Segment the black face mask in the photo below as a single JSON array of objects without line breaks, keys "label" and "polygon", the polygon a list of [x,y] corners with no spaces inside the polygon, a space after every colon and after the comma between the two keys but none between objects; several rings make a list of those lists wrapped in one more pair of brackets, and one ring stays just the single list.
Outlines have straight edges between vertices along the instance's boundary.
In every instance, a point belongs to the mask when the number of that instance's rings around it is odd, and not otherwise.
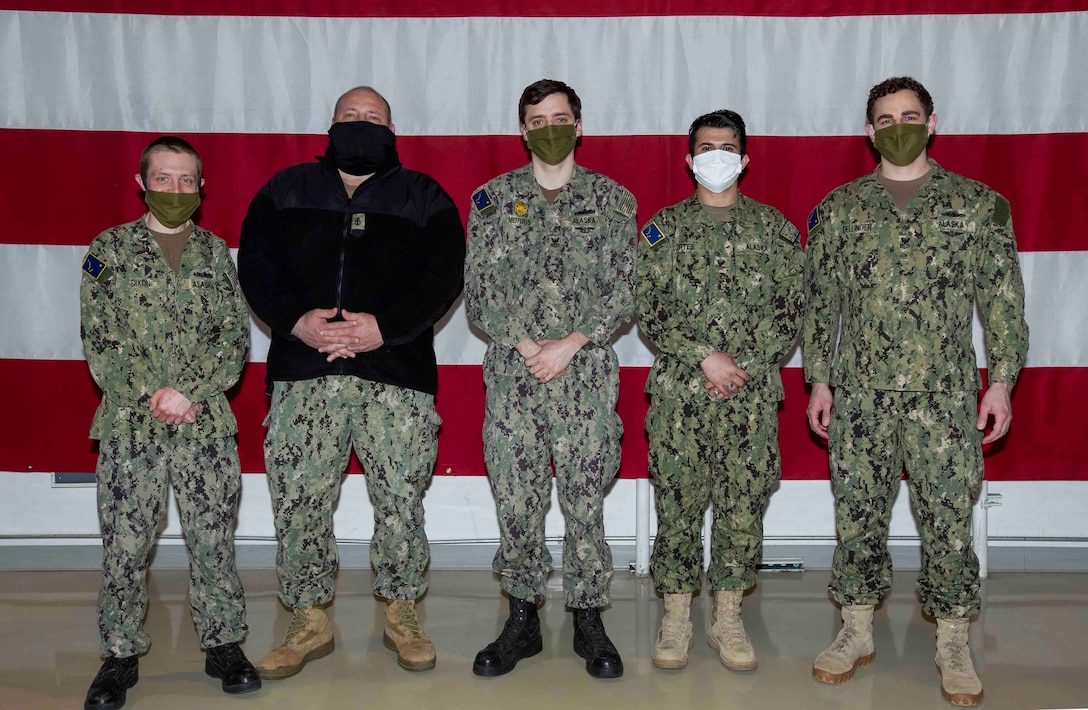
[{"label": "black face mask", "polygon": [[328,132],[330,140],[326,156],[339,170],[347,174],[357,176],[371,175],[389,168],[399,163],[395,145],[395,134],[386,126],[365,121],[338,122],[331,126]]}]

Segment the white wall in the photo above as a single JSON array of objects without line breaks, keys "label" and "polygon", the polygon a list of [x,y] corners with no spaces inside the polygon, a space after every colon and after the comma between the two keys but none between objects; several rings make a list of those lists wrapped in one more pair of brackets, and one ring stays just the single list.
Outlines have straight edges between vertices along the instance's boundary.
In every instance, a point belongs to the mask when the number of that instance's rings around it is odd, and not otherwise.
[{"label": "white wall", "polygon": [[[987,510],[990,546],[1047,547],[1088,547],[1088,482],[990,482],[990,499],[1000,504]],[[6,493],[0,501],[0,545],[98,544],[99,533],[94,487],[53,487],[51,473],[0,472],[0,489]],[[492,497],[486,477],[435,477],[425,498],[427,532],[431,541],[494,543],[498,538],[498,526]],[[783,481],[773,495],[765,521],[767,544],[826,545],[834,543],[833,499],[828,481]],[[372,534],[372,512],[362,475],[345,476],[335,517],[337,538],[342,542],[367,542]],[[239,542],[274,540],[269,494],[263,475],[247,474],[243,476],[243,492],[237,532]],[[635,480],[618,480],[605,501],[606,532],[610,542],[635,542],[636,494]],[[896,502],[890,536],[892,545],[917,546],[917,533],[904,486]],[[546,522],[548,538],[562,536],[562,517],[554,497]],[[176,506],[170,505],[163,544],[180,544]],[[657,524],[650,514],[650,532],[653,536]]]}]

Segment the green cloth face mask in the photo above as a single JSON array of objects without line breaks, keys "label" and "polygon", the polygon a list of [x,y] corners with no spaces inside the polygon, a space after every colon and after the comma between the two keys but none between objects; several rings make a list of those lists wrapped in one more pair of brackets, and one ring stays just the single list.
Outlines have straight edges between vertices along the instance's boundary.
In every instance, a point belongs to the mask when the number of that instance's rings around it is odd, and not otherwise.
[{"label": "green cloth face mask", "polygon": [[563,161],[574,149],[577,139],[576,128],[575,124],[564,124],[562,125],[551,125],[529,130],[526,135],[529,149],[543,161],[550,165],[556,165]]},{"label": "green cloth face mask", "polygon": [[882,128],[874,132],[874,144],[879,153],[891,163],[897,166],[905,166],[910,164],[920,155],[927,145],[929,136],[927,126],[919,123],[901,123]]},{"label": "green cloth face mask", "polygon": [[145,194],[145,202],[156,219],[164,226],[170,229],[176,228],[188,221],[199,206],[201,201],[199,193],[184,193],[162,192],[147,190]]}]

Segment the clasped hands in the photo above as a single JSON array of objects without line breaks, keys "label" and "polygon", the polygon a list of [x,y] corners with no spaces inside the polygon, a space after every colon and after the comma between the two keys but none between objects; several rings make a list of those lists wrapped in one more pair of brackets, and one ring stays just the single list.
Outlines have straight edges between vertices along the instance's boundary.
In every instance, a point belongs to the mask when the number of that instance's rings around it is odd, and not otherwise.
[{"label": "clasped hands", "polygon": [[736,353],[713,352],[700,363],[705,378],[703,385],[710,399],[719,401],[727,399],[733,396],[743,388],[749,379],[747,372],[735,363]]},{"label": "clasped hands", "polygon": [[524,363],[531,375],[541,383],[545,383],[563,375],[576,353],[589,342],[587,337],[576,331],[563,338],[535,340],[527,338],[518,343],[515,348],[524,359]]},{"label": "clasped hands", "polygon": [[172,387],[161,387],[153,393],[149,403],[149,408],[152,415],[158,422],[175,425],[186,423],[190,424],[195,423],[201,408]]},{"label": "clasped hands", "polygon": [[[357,353],[375,351],[385,343],[374,315],[367,313],[358,313],[330,308],[328,309],[314,309],[301,316],[292,329],[291,334],[319,352],[327,355],[327,363],[339,358],[354,358]],[[329,321],[339,313],[344,320]]]}]

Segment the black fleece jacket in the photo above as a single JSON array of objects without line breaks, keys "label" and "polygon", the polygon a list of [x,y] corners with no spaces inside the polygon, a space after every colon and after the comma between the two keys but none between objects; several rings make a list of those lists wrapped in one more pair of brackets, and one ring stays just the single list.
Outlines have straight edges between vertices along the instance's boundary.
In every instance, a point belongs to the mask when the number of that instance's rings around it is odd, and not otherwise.
[{"label": "black fleece jacket", "polygon": [[[272,333],[267,365],[267,382],[311,379],[328,375],[349,375],[434,394],[437,386],[437,370],[433,344],[433,325],[445,314],[462,289],[465,234],[455,203],[434,179],[396,165],[359,185],[350,201],[336,168],[322,158],[318,162],[295,165],[276,174],[255,196],[243,221],[238,259],[240,283],[253,312],[270,327]],[[377,350],[327,362],[326,357],[290,334],[301,315],[315,308],[330,308],[374,314],[385,343]]]}]

